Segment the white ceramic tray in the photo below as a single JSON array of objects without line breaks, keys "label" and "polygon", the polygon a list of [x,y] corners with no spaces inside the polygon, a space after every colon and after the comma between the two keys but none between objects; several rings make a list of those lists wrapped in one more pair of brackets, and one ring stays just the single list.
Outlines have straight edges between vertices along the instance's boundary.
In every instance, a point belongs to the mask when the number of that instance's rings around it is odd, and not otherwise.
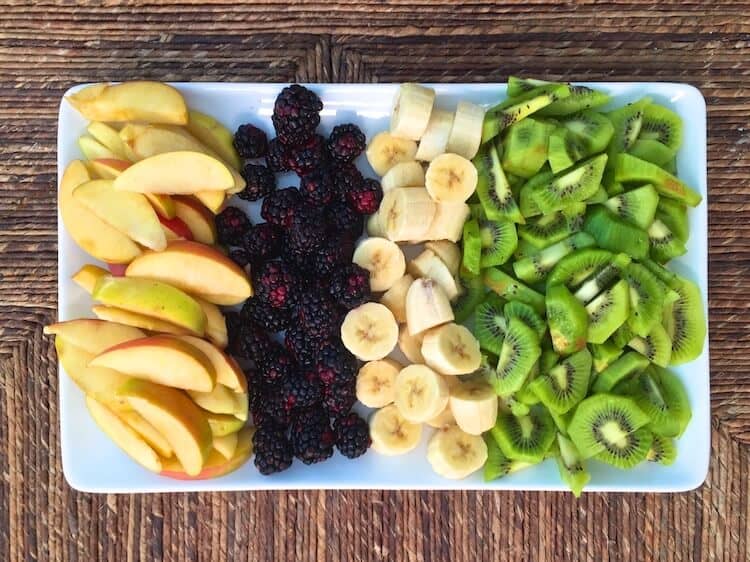
[{"label": "white ceramic tray", "polygon": [[[426,444],[431,431],[424,431],[422,446],[404,457],[387,457],[371,452],[353,461],[337,455],[323,464],[308,466],[296,461],[289,470],[267,478],[259,474],[251,461],[235,472],[217,479],[198,481],[176,481],[150,473],[128,458],[96,427],[85,408],[83,394],[61,370],[59,387],[63,470],[68,483],[78,490],[103,493],[130,492],[210,491],[311,488],[566,490],[553,460],[487,484],[480,471],[468,479],[457,481],[444,479],[432,471],[425,457]],[[685,383],[693,411],[692,421],[678,444],[679,456],[670,468],[646,462],[635,470],[623,471],[595,462],[587,463],[592,476],[586,491],[673,492],[688,490],[701,485],[707,473],[710,445],[709,353],[707,344],[700,358],[675,370]],[[677,157],[679,176],[704,196],[701,205],[690,211],[691,234],[686,255],[675,263],[676,269],[698,283],[706,303],[707,287],[706,116],[705,101],[698,90],[688,85],[667,83],[604,83],[592,85],[613,94],[615,107],[647,95],[677,112],[685,122],[684,143]],[[234,130],[240,123],[251,122],[273,136],[270,118],[275,97],[283,84],[186,83],[177,85],[190,106],[210,114]],[[356,122],[369,138],[387,127],[395,85],[310,84],[325,104],[320,127],[326,135],[336,123]],[[90,316],[90,297],[70,279],[83,264],[96,262],[76,246],[59,220],[59,320]],[[436,84],[438,105],[453,108],[460,98],[490,106],[505,96],[505,84]],[[62,101],[59,116],[58,145],[58,176],[69,162],[82,156],[75,141],[88,124],[66,101]],[[280,179],[279,186],[297,185],[294,175]],[[373,175],[364,157],[358,162],[364,173]]]}]

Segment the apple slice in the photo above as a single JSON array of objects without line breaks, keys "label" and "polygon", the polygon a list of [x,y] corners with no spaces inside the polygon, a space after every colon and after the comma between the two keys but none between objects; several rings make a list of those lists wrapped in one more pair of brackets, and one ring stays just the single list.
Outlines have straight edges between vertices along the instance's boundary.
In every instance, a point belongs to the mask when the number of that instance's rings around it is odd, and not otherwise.
[{"label": "apple slice", "polygon": [[188,394],[199,407],[212,413],[232,415],[241,408],[239,393],[236,393],[223,384],[216,384],[210,391],[199,391],[189,390]]},{"label": "apple slice", "polygon": [[67,167],[62,177],[58,194],[58,199],[60,215],[65,226],[72,239],[86,252],[98,259],[113,263],[128,263],[142,252],[136,243],[93,213],[73,197],[73,192],[76,187],[91,180],[90,176],[84,164],[76,159]]},{"label": "apple slice", "polygon": [[170,459],[162,460],[163,469],[160,475],[179,480],[196,480],[216,478],[230,473],[244,465],[251,458],[253,451],[252,439],[256,428],[248,427],[238,433],[238,443],[234,454],[230,460],[225,459],[217,450],[212,449],[207,460],[199,474],[190,476],[177,459]]},{"label": "apple slice", "polygon": [[158,473],[162,471],[162,462],[159,456],[144,439],[108,408],[91,397],[86,396],[86,406],[95,422],[104,433],[119,447],[135,461],[150,471]]},{"label": "apple slice", "polygon": [[124,277],[127,266],[123,264],[107,264],[110,274],[114,277]]},{"label": "apple slice", "polygon": [[213,448],[228,460],[232,458],[237,448],[238,442],[238,433],[231,433],[221,437],[213,436]]},{"label": "apple slice", "polygon": [[203,336],[205,330],[206,318],[205,314],[198,303],[191,297],[181,290],[165,283],[153,280],[132,277],[127,271],[128,277],[122,278],[104,277],[98,280],[92,294],[93,298],[105,304],[169,322],[179,327],[185,328],[195,335]]},{"label": "apple slice", "polygon": [[97,281],[103,277],[109,276],[110,272],[97,266],[90,264],[86,264],[77,272],[72,276],[72,280],[89,294],[92,294]]},{"label": "apple slice", "polygon": [[118,412],[118,416],[129,426],[134,430],[157,452],[160,457],[169,458],[173,456],[174,452],[167,441],[153,426],[134,410]]},{"label": "apple slice", "polygon": [[208,422],[214,436],[222,436],[237,432],[241,430],[245,424],[247,420],[242,420],[232,415],[218,414],[203,410],[203,412]]},{"label": "apple slice", "polygon": [[169,219],[159,216],[159,220],[161,224],[168,242],[184,239],[189,240],[193,240],[193,235],[187,224],[181,219],[175,216],[174,218]]},{"label": "apple slice", "polygon": [[215,345],[221,349],[227,348],[228,342],[228,337],[225,318],[220,309],[215,305],[197,297],[193,297],[201,307],[205,314],[207,319],[205,331],[205,336]]},{"label": "apple slice", "polygon": [[187,474],[194,476],[199,474],[208,458],[212,445],[212,434],[207,421],[197,406],[181,391],[145,380],[131,379],[120,389],[120,394],[126,397],[132,408],[147,420],[167,441]]},{"label": "apple slice", "polygon": [[129,341],[110,348],[96,356],[89,365],[109,368],[134,377],[177,388],[210,393],[216,383],[216,374],[212,364],[206,355],[191,345],[172,336],[166,335],[159,335]]},{"label": "apple slice", "polygon": [[124,324],[153,332],[162,333],[172,335],[190,335],[191,331],[187,329],[173,324],[169,322],[120,308],[103,305],[94,305],[91,310],[99,319]]},{"label": "apple slice", "polygon": [[98,159],[86,161],[85,163],[89,171],[93,177],[101,179],[114,179],[125,169],[131,165],[129,161],[107,158],[98,158]]},{"label": "apple slice", "polygon": [[95,121],[89,124],[87,131],[91,136],[120,158],[126,160],[128,159],[126,155],[123,143],[116,129],[104,123]]},{"label": "apple slice", "polygon": [[233,133],[212,117],[195,110],[189,110],[189,120],[186,127],[189,132],[206,146],[215,152],[235,169],[239,170],[241,166],[241,161],[233,144]]},{"label": "apple slice", "polygon": [[176,213],[176,217],[181,219],[188,227],[192,234],[192,239],[203,244],[211,245],[215,243],[217,234],[214,217],[212,213],[205,206],[195,199],[189,196],[174,196],[174,200]]},{"label": "apple slice", "polygon": [[187,108],[184,99],[178,90],[164,83],[149,81],[132,81],[114,85],[106,84],[95,84],[82,89],[66,98],[84,117],[92,121],[113,122],[136,121],[182,125],[187,124],[188,120]]},{"label": "apple slice", "polygon": [[222,208],[226,198],[226,193],[222,191],[199,191],[194,194],[194,197],[199,201],[214,214],[218,214]]},{"label": "apple slice", "polygon": [[[205,354],[211,362],[216,373],[217,386],[222,385],[229,388],[234,393],[247,393],[247,381],[243,371],[234,359],[225,354],[212,344],[202,339],[192,336],[180,336],[180,339],[195,347]],[[223,413],[233,413],[235,409],[231,411]]]},{"label": "apple slice", "polygon": [[58,338],[64,339],[71,344],[92,354],[97,354],[109,348],[124,342],[141,338],[147,336],[144,332],[137,328],[127,325],[95,319],[78,319],[55,323],[44,327],[43,334],[54,335]]},{"label": "apple slice", "polygon": [[89,160],[102,159],[117,159],[119,156],[91,136],[83,135],[78,140],[79,147],[85,158]]},{"label": "apple slice", "polygon": [[158,215],[163,218],[170,219],[174,218],[176,214],[174,202],[170,196],[166,194],[148,193],[143,194],[148,200]]},{"label": "apple slice", "polygon": [[224,305],[233,305],[242,303],[253,294],[252,287],[245,271],[216,249],[199,243],[187,241],[176,241],[169,244],[163,252],[149,252],[135,260],[128,267],[127,276],[158,280],[172,285],[215,304]]}]

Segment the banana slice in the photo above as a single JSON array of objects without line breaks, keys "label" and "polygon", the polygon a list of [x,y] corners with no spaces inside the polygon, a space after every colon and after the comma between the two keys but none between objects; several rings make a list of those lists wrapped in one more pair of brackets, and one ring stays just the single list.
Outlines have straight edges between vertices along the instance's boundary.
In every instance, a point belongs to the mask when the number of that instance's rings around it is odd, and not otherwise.
[{"label": "banana slice", "polygon": [[398,340],[398,347],[410,362],[424,364],[425,362],[421,352],[422,339],[422,335],[418,334],[413,336],[409,333],[407,324],[400,325]]},{"label": "banana slice", "polygon": [[399,324],[406,322],[406,294],[414,279],[411,275],[407,274],[402,277],[389,289],[381,296],[380,303],[386,306],[393,313],[394,317]]},{"label": "banana slice", "polygon": [[452,275],[457,276],[460,268],[462,257],[461,251],[455,243],[449,240],[436,240],[434,241],[429,241],[425,243],[425,248],[431,250],[445,263]]},{"label": "banana slice", "polygon": [[422,85],[410,83],[403,83],[399,88],[395,96],[391,117],[390,126],[391,133],[395,136],[416,141],[422,137],[428,125],[435,98],[435,91]]},{"label": "banana slice", "polygon": [[470,214],[470,207],[465,203],[438,203],[433,220],[425,236],[426,240],[440,240],[444,239],[452,242],[456,242],[462,237],[463,231],[463,226]]},{"label": "banana slice", "polygon": [[459,287],[454,277],[443,261],[431,250],[425,249],[422,253],[411,261],[407,267],[407,271],[415,277],[430,278],[437,282],[451,301],[459,296]]},{"label": "banana slice", "polygon": [[455,385],[450,391],[450,408],[457,424],[463,431],[473,435],[480,435],[494,426],[498,415],[498,397],[492,386],[482,380],[475,380]]},{"label": "banana slice", "polygon": [[409,421],[416,423],[421,423],[433,418],[441,412],[448,403],[450,394],[447,384],[440,375],[425,365],[410,365],[401,370],[395,379],[395,397],[394,402],[402,416]]},{"label": "banana slice", "polygon": [[[442,428],[457,424],[450,408],[450,401],[449,404],[445,407],[441,413],[426,422],[430,426],[436,428]],[[452,389],[457,385],[461,384],[458,377],[454,376],[444,376],[443,378],[448,386],[450,394],[452,393]]]},{"label": "banana slice", "polygon": [[421,439],[422,425],[411,423],[402,416],[394,403],[374,412],[369,421],[372,449],[381,454],[390,456],[404,454],[417,447]]},{"label": "banana slice", "polygon": [[421,163],[413,161],[403,162],[394,165],[381,179],[381,186],[384,193],[400,187],[424,187],[424,170]]},{"label": "banana slice", "polygon": [[435,201],[443,203],[456,203],[465,202],[476,190],[478,174],[474,164],[469,160],[457,154],[445,153],[432,160],[425,174],[425,186],[430,195]]},{"label": "banana slice", "polygon": [[435,216],[437,206],[425,188],[395,188],[384,195],[379,211],[381,224],[385,231],[387,238],[393,241],[423,241],[428,232]]},{"label": "banana slice", "polygon": [[392,359],[383,359],[369,362],[362,366],[358,373],[356,383],[356,397],[365,406],[373,408],[379,408],[392,403],[395,398],[395,378],[404,366]]},{"label": "banana slice", "polygon": [[397,244],[385,238],[372,237],[364,240],[358,245],[353,255],[353,262],[370,272],[370,287],[373,292],[380,292],[388,290],[405,274],[406,264],[404,254]]},{"label": "banana slice", "polygon": [[377,211],[369,216],[366,223],[366,230],[368,235],[372,237],[385,237],[386,235],[385,231],[380,220],[379,211]]},{"label": "banana slice", "polygon": [[464,101],[460,101],[457,106],[451,130],[445,151],[458,154],[468,159],[473,159],[477,153],[481,142],[482,131],[485,112],[483,108],[470,102]]},{"label": "banana slice", "polygon": [[454,117],[453,113],[443,110],[433,109],[426,129],[420,140],[417,152],[415,158],[421,161],[431,161],[438,156],[446,152],[446,148],[452,128]]},{"label": "banana slice", "polygon": [[373,169],[379,176],[383,176],[394,166],[399,163],[414,160],[417,150],[417,144],[412,140],[396,137],[387,132],[381,132],[371,139],[366,152],[367,159]]},{"label": "banana slice", "polygon": [[486,444],[481,436],[472,435],[465,432],[457,426],[449,426],[435,432],[428,445],[427,458],[435,472],[444,477],[452,479],[463,479],[482,467],[487,459],[488,453]]},{"label": "banana slice", "polygon": [[382,359],[388,355],[395,347],[397,343],[399,330],[398,325],[393,315],[388,308],[379,303],[370,302],[362,305],[348,312],[340,328],[342,343],[350,352],[363,361],[370,361]]},{"label": "banana slice", "polygon": [[481,366],[481,355],[479,342],[466,327],[451,322],[425,332],[422,344],[421,351],[427,365],[445,375],[457,375],[473,373]]},{"label": "banana slice", "polygon": [[411,335],[416,335],[426,330],[454,320],[454,315],[448,298],[440,286],[433,279],[421,278],[414,281],[407,292],[406,303],[406,310],[408,330]]}]

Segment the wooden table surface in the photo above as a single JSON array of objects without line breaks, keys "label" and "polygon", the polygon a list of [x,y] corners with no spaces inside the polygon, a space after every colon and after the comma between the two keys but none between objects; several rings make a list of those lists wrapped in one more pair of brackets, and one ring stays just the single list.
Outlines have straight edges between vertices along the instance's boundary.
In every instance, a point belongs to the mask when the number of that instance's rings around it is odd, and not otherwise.
[{"label": "wooden table surface", "polygon": [[[744,561],[750,557],[750,372],[747,295],[750,290],[750,155],[750,2],[728,0],[565,2],[522,0],[502,3],[424,0],[236,3],[166,2],[73,2],[0,0],[0,437],[0,561],[285,560],[309,561],[443,560]],[[389,81],[504,81],[509,74],[576,80],[686,81],[703,90],[709,108],[710,335],[712,358],[712,458],[708,481],[695,492],[673,495],[585,494],[580,500],[558,493],[304,492],[106,496],[77,493],[64,483],[60,462],[56,358],[50,340],[42,337],[41,327],[56,317],[56,117],[61,94],[77,82],[143,78],[180,81],[360,82]]]}]

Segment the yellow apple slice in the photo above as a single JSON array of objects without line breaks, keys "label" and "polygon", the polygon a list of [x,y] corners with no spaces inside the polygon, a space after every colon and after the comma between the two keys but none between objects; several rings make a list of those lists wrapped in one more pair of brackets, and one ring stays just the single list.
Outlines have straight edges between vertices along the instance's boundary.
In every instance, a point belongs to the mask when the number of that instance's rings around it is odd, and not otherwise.
[{"label": "yellow apple slice", "polygon": [[114,179],[125,169],[131,165],[129,161],[107,158],[100,158],[87,161],[85,163],[92,177],[103,179]]},{"label": "yellow apple slice", "polygon": [[94,305],[91,310],[99,319],[119,323],[154,332],[180,336],[185,335],[189,335],[193,332],[185,328],[178,326],[166,321],[127,310],[115,307],[103,305]]},{"label": "yellow apple slice", "polygon": [[108,408],[91,397],[86,396],[86,406],[95,422],[104,433],[119,447],[135,461],[150,471],[158,473],[162,471],[162,463],[159,456],[140,435]]},{"label": "yellow apple slice", "polygon": [[232,458],[237,448],[238,442],[238,433],[232,433],[220,437],[214,436],[213,439],[213,448],[228,460]]},{"label": "yellow apple slice", "polygon": [[66,229],[74,241],[85,251],[96,258],[111,263],[128,263],[142,253],[137,244],[128,237],[101,219],[73,197],[73,192],[76,187],[91,180],[90,176],[84,164],[77,160],[72,162],[66,169],[61,180],[58,195],[58,200],[61,217]]},{"label": "yellow apple slice", "polygon": [[213,435],[216,436],[222,436],[237,432],[243,428],[247,420],[242,420],[232,415],[222,414],[217,414],[203,409],[203,412],[207,419]]},{"label": "yellow apple slice", "polygon": [[153,426],[134,410],[118,412],[118,416],[129,426],[134,430],[157,452],[160,457],[166,458],[170,458],[174,453],[170,445],[164,437]]},{"label": "yellow apple slice", "polygon": [[245,271],[216,249],[196,242],[186,241],[176,241],[169,244],[163,252],[148,252],[131,263],[126,272],[127,277],[138,277],[157,280],[170,284],[210,302],[221,305],[232,305],[242,303],[253,294],[252,287]]},{"label": "yellow apple slice", "polygon": [[165,194],[150,193],[146,193],[145,196],[151,204],[153,208],[157,213],[160,216],[166,219],[173,219],[176,215],[176,211],[174,202],[170,196]]},{"label": "yellow apple slice", "polygon": [[92,294],[93,298],[107,305],[127,310],[169,322],[173,324],[186,329],[196,335],[202,336],[205,330],[206,318],[205,314],[198,303],[186,293],[172,285],[154,280],[132,277],[106,277],[99,278]]},{"label": "yellow apple slice", "polygon": [[99,354],[90,362],[91,366],[106,367],[137,378],[177,388],[203,392],[210,392],[216,384],[216,374],[213,366],[208,357],[195,347],[172,336],[166,335],[157,335],[126,342],[113,347]]},{"label": "yellow apple slice", "polygon": [[216,478],[230,473],[244,465],[251,458],[253,451],[252,438],[255,431],[255,427],[247,427],[238,433],[238,443],[232,459],[228,460],[216,450],[212,449],[200,473],[194,476],[189,475],[177,459],[170,459],[162,460],[163,467],[161,475],[167,477],[180,480],[196,480]]},{"label": "yellow apple slice", "polygon": [[120,394],[126,398],[134,410],[146,419],[167,441],[187,474],[194,476],[200,473],[211,451],[213,437],[207,421],[197,406],[181,391],[144,380],[132,379],[120,389]]},{"label": "yellow apple slice", "polygon": [[121,159],[128,160],[122,141],[116,129],[104,123],[95,121],[89,124],[87,131],[91,136]]},{"label": "yellow apple slice", "polygon": [[209,391],[199,391],[189,390],[188,394],[199,407],[212,413],[232,415],[242,407],[240,402],[241,396],[223,384],[218,383]]},{"label": "yellow apple slice", "polygon": [[50,324],[44,327],[43,333],[64,339],[71,344],[92,354],[97,354],[109,348],[124,342],[145,337],[145,333],[139,329],[128,325],[94,319],[78,319]]},{"label": "yellow apple slice", "polygon": [[79,269],[72,277],[73,281],[88,293],[92,294],[97,281],[102,277],[109,276],[110,272],[100,267],[90,264],[86,264]]},{"label": "yellow apple slice", "polygon": [[242,392],[247,393],[247,381],[243,371],[234,359],[225,354],[211,343],[202,339],[192,336],[179,336],[180,339],[195,347],[205,354],[211,362],[216,373],[216,380],[219,384],[229,388],[232,392],[238,393]]},{"label": "yellow apple slice", "polygon": [[209,245],[216,243],[216,230],[214,216],[205,206],[195,199],[189,196],[175,196],[173,199],[175,205],[176,217],[181,219],[189,228],[195,241]]},{"label": "yellow apple slice", "polygon": [[85,158],[89,160],[100,159],[114,159],[118,158],[118,155],[92,137],[87,135],[82,135],[78,140],[79,147]]},{"label": "yellow apple slice", "polygon": [[113,186],[113,180],[93,180],[82,184],[73,190],[73,195],[75,199],[103,220],[136,242],[153,250],[163,250],[166,246],[166,238],[160,224],[156,213],[146,198],[139,193],[116,191]]},{"label": "yellow apple slice", "polygon": [[207,318],[205,330],[205,336],[215,345],[221,349],[227,348],[228,342],[228,337],[225,318],[220,309],[214,304],[197,297],[193,297],[196,302],[200,305]]},{"label": "yellow apple slice", "polygon": [[132,81],[114,85],[106,84],[95,84],[82,89],[66,98],[83,116],[92,121],[114,122],[137,121],[183,125],[188,123],[187,109],[183,96],[174,88],[164,83],[148,81]]},{"label": "yellow apple slice", "polygon": [[226,199],[226,193],[222,191],[199,191],[194,194],[194,197],[199,201],[214,214],[218,214],[220,211]]},{"label": "yellow apple slice", "polygon": [[224,160],[237,170],[241,167],[241,161],[233,145],[233,133],[212,117],[195,110],[189,110],[189,120],[186,127],[190,133],[210,149],[214,151]]}]

